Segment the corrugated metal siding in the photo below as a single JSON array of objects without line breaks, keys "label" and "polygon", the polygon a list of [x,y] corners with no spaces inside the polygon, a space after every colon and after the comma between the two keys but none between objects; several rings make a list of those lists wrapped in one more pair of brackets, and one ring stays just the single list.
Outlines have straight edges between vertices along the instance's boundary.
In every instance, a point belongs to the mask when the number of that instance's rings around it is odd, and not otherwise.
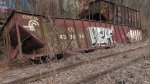
[{"label": "corrugated metal siding", "polygon": [[[115,43],[123,44],[127,44],[140,41],[141,39],[142,41],[142,31],[134,28],[128,28],[128,26],[120,25],[114,25],[110,23],[106,23],[97,21],[83,20],[77,19],[57,18],[55,18],[51,19],[52,22],[47,21],[46,18],[45,18],[41,16],[32,15],[21,13],[15,13],[11,21],[11,24],[7,24],[6,28],[5,29],[7,30],[6,34],[7,34],[6,38],[7,42],[7,52],[9,53],[8,55],[15,54],[18,49],[18,47],[14,48],[16,49],[12,51],[11,37],[9,32],[10,30],[9,28],[14,28],[15,30],[15,27],[13,27],[13,24],[15,24],[19,25],[19,28],[21,25],[22,30],[21,28],[22,33],[20,34],[21,36],[21,40],[22,42],[26,35],[27,34],[23,34],[24,32],[22,31],[26,30],[31,33],[32,39],[27,41],[33,41],[31,42],[37,41],[35,40],[39,41],[37,43],[35,42],[35,45],[40,45],[38,46],[44,45],[44,47],[38,50],[36,50],[32,53],[30,53],[31,55],[40,54],[59,53],[69,51],[79,51],[88,50],[93,48],[97,49],[103,47],[107,47],[117,44]],[[26,49],[31,47],[33,46],[27,45]],[[11,31],[15,34],[16,30],[12,31],[11,29]],[[30,54],[28,53],[27,53],[23,51],[23,54]],[[16,35],[12,37],[18,38],[17,35]],[[36,39],[39,39],[43,42],[41,42]],[[13,56],[12,58],[14,58],[14,55]],[[41,43],[44,42],[44,44]]]}]

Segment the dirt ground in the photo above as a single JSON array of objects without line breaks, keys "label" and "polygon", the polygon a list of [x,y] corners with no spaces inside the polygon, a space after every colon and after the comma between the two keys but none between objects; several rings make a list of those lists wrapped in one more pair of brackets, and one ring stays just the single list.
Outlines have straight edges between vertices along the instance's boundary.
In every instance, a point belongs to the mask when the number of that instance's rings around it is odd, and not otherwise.
[{"label": "dirt ground", "polygon": [[[141,47],[149,43],[150,42],[145,42],[141,43],[125,45],[118,45],[115,47],[111,49],[101,49],[91,53],[84,54],[73,52],[74,54],[75,55],[61,60],[59,61],[52,61],[48,63],[44,64],[34,64],[21,68],[23,67],[19,67],[11,69],[10,68],[0,73],[0,80],[10,82],[8,81],[19,79],[17,78],[22,78],[28,76],[30,76],[37,73],[41,73],[45,71],[55,71],[55,70],[60,68],[66,66],[78,63],[84,61],[86,61],[97,58],[97,57],[104,56],[119,52],[125,51],[129,49],[133,49],[136,48]],[[75,71],[62,72],[62,74],[57,74],[53,76],[55,77],[50,78],[48,82],[47,81],[47,77],[46,79],[42,79],[38,81],[34,82],[31,82],[31,84],[52,84],[62,84],[61,82],[63,78],[66,82],[68,80],[72,80],[74,82],[75,80],[70,78],[74,78],[73,73],[74,75],[76,71],[77,72],[83,71],[82,76],[80,72],[76,74],[81,75],[79,78],[77,77],[76,79],[80,79],[80,77],[86,77],[87,73],[91,73],[95,74],[97,71],[101,71],[104,67],[108,67],[112,66],[116,64],[119,64],[117,59],[119,59],[123,57],[121,56],[118,58],[113,58],[113,60],[109,59],[101,61],[96,62],[91,64],[92,63],[86,63],[88,64],[79,67],[75,69],[73,70]],[[134,56],[134,55],[130,57],[131,58],[135,57]],[[69,78],[65,79],[65,76]],[[63,84],[67,83],[65,82],[63,82]],[[144,52],[146,51],[142,51],[140,52]],[[109,60],[110,62],[107,61]],[[69,76],[71,77],[68,77]],[[58,81],[55,81],[56,80]]]},{"label": "dirt ground", "polygon": [[150,64],[145,64],[147,63],[145,62],[149,60],[142,60],[138,62],[133,64],[134,65],[127,66],[129,67],[125,67],[123,68],[118,70],[106,75],[107,76],[104,76],[98,79],[95,84],[150,84]]},{"label": "dirt ground", "polygon": [[[91,82],[87,82],[84,79],[84,78],[95,75],[96,74],[104,71],[115,66],[117,66],[123,63],[125,63],[131,61],[133,59],[141,56],[140,52],[146,52],[141,55],[147,54],[148,50],[141,50],[132,53],[128,53],[123,55],[120,55],[116,57],[107,58],[103,60],[96,61],[92,63],[88,63],[80,66],[74,69],[65,71],[58,74],[56,74],[46,78],[31,82],[28,84],[73,84],[80,83],[80,82],[87,84],[85,83],[94,84],[148,84],[144,82],[149,82],[149,76],[145,76],[145,80],[147,81],[141,81],[143,83],[139,83],[136,81],[140,81],[137,79],[142,79],[144,78],[140,75],[146,74],[150,72],[150,66],[145,64],[144,66],[145,59],[133,64],[134,65],[129,66],[129,69],[128,67],[124,67],[119,70],[115,71],[111,74],[109,74],[103,77],[98,78]],[[125,76],[123,75],[127,75],[128,71],[130,76],[130,72],[133,72],[135,74],[135,78],[133,81],[129,81],[129,80],[124,83],[124,79],[122,82],[122,78],[123,80]],[[99,53],[91,53],[90,57],[91,56],[100,56]],[[141,69],[141,67],[147,67],[147,69]],[[115,77],[113,78],[110,81],[111,76]],[[139,74],[139,77],[137,78],[136,77]],[[138,73],[140,71],[142,74]],[[103,54],[105,52],[104,50]],[[121,49],[123,48],[118,48]],[[119,72],[121,71],[122,73]],[[126,49],[125,47],[124,49]],[[97,52],[99,52],[98,50]],[[107,50],[106,52],[108,52]],[[130,69],[131,67],[131,71]],[[82,81],[84,80],[84,82]],[[131,49],[131,46],[130,47]],[[145,70],[147,71],[144,71]]]}]

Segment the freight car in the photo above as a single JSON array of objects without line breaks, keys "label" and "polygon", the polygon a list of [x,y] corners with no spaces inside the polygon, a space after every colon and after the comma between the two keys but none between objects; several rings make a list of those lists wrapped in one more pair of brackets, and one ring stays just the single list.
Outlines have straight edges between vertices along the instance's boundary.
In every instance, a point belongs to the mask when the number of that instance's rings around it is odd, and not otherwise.
[{"label": "freight car", "polygon": [[[132,42],[136,42],[142,40],[142,33],[140,29],[137,29],[140,27],[139,12],[129,8],[115,5],[117,4],[115,4],[110,3],[113,5],[112,11],[117,12],[109,15],[109,11],[111,10],[102,12],[93,11],[90,9],[83,11],[80,15],[81,19],[64,18],[54,17],[48,17],[40,15],[26,13],[13,11],[13,12],[8,19],[1,30],[4,34],[4,38],[5,38],[4,42],[6,47],[6,54],[10,61],[11,60],[17,58],[29,58],[34,59],[38,57],[51,57],[54,55],[67,55],[71,52],[75,52],[79,51],[81,52],[86,51],[86,52],[101,48],[107,48],[115,46],[116,43],[127,44]],[[97,15],[97,14],[101,15],[99,16],[100,20],[95,20],[95,16],[93,15]],[[84,15],[85,11],[93,12],[91,13]],[[101,4],[101,2],[99,2],[100,3],[97,9],[99,8],[103,8]],[[92,3],[90,3],[91,8],[93,7],[93,3],[95,3],[96,2],[92,2]],[[93,20],[88,20],[85,18],[89,17]],[[101,19],[102,15],[105,19],[106,20]],[[127,11],[129,12],[124,12],[124,8]],[[113,19],[109,16],[112,16],[113,14]],[[102,2],[103,3],[109,3],[107,2]],[[108,6],[108,10],[110,6],[108,5]],[[91,18],[91,16],[94,17],[94,18]],[[97,4],[95,8],[96,10]],[[116,18],[117,20],[114,19]],[[131,25],[129,24],[132,23]]]},{"label": "freight car", "polygon": [[[38,15],[29,14],[25,13],[17,12],[14,11],[11,16],[8,20],[3,29],[5,33],[6,45],[6,51],[7,56],[11,59],[13,59],[17,57],[17,55],[20,55],[31,58],[45,56],[51,55],[53,53],[62,53],[70,50],[73,51],[82,51],[86,50],[97,49],[103,47],[107,47],[112,46],[116,43],[122,43],[126,44],[131,42],[127,36],[135,33],[129,31],[138,31],[134,34],[140,35],[141,31],[137,29],[131,30],[126,26],[119,25],[115,25],[108,23],[84,20],[74,19],[54,18],[47,22],[46,17],[45,17]],[[138,40],[141,40],[141,37],[137,37]],[[134,36],[136,35],[131,35]]]}]

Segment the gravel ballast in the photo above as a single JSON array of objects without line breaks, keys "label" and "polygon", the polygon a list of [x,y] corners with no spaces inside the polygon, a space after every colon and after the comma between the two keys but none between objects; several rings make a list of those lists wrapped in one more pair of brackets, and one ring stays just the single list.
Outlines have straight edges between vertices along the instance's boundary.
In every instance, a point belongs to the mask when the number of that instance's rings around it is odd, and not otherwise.
[{"label": "gravel ballast", "polygon": [[[87,83],[85,82],[89,80],[85,80],[85,78],[92,76],[96,74],[98,74],[104,71],[120,65],[123,64],[124,64],[133,60],[139,57],[147,56],[149,54],[148,49],[141,49],[139,50],[138,50],[124,54],[121,54],[117,56],[104,59],[95,61],[96,62],[90,62],[80,66],[74,69],[65,71],[51,76],[40,80],[40,81],[31,82],[28,84],[39,84],[37,83],[42,84],[40,83],[48,84],[46,83],[51,84],[67,84],[65,83],[70,84],[79,83],[83,82],[81,83]],[[100,54],[95,54],[95,56],[98,55]],[[96,83],[99,84],[104,84],[102,83]],[[107,83],[110,84],[114,84],[112,83]]]}]

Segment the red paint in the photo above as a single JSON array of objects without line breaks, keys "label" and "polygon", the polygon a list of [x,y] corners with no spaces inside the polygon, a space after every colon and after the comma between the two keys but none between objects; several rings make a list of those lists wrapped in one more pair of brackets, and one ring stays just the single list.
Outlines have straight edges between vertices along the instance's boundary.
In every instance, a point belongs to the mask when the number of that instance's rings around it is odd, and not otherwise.
[{"label": "red paint", "polygon": [[124,30],[125,39],[127,43],[131,43],[129,41],[129,37],[128,39],[127,35],[129,31],[128,27],[126,26],[122,26],[123,32]]},{"label": "red paint", "polygon": [[124,44],[126,44],[126,36],[122,27],[122,26],[119,25],[118,28],[120,33],[121,39]]},{"label": "red paint", "polygon": [[[116,25],[115,26],[112,24],[108,23],[104,23],[92,21],[86,21],[78,20],[74,20],[75,24],[76,29],[77,27],[76,31],[78,35],[81,34],[85,36],[86,38],[84,39],[79,38],[78,40],[79,40],[80,49],[85,49],[90,46],[91,46],[90,38],[88,37],[90,37],[89,34],[88,29],[90,26],[93,27],[100,27],[107,28],[111,28],[111,26],[114,26],[114,31],[112,35],[113,40],[117,43],[121,43],[125,44],[129,43],[129,41],[127,35],[127,34],[129,31],[127,26],[119,25],[120,26]],[[66,19],[67,25],[67,27],[71,27],[74,28],[73,23],[71,19]],[[62,23],[62,19],[56,19],[56,25],[62,26],[63,28],[64,24],[59,24]],[[88,43],[88,47],[86,44]],[[86,32],[86,36],[85,34]],[[87,42],[85,41],[89,41]],[[82,44],[82,48],[81,46]],[[86,39],[87,38],[87,40]]]},{"label": "red paint", "polygon": [[90,37],[89,39],[90,35],[88,31],[88,28],[92,25],[88,25],[90,24],[89,21],[84,21],[83,20],[84,30],[86,34],[87,43],[89,48],[91,47],[91,42],[90,39],[91,41]]},{"label": "red paint", "polygon": [[[53,18],[52,22],[48,22],[51,26],[53,25],[54,27],[45,27],[51,29],[51,31],[45,31],[43,26],[45,18],[40,16],[36,16],[32,15],[33,16],[39,18],[40,27],[38,27],[34,28],[38,30],[38,32],[30,32],[23,27],[23,25],[27,25],[29,20],[25,19],[22,19],[23,14],[24,15],[28,15],[29,14],[16,13],[18,14],[14,13],[21,19],[15,20],[13,16],[11,19],[11,20],[15,22],[11,24],[8,23],[5,29],[6,29],[6,49],[8,57],[12,58],[16,58],[15,57],[18,51],[18,46],[14,49],[12,49],[10,38],[14,37],[15,38],[16,36],[16,44],[18,45],[16,30],[14,30],[14,28],[13,24],[17,23],[20,31],[21,33],[20,32],[21,41],[22,41],[28,36],[32,37],[26,42],[26,46],[23,46],[22,48],[23,52],[21,53],[26,54],[28,53],[24,52],[25,49],[29,49],[32,47],[36,47],[35,52],[31,52],[30,55],[35,56],[43,56],[48,55],[50,51],[49,51],[50,46],[47,46],[49,42],[47,42],[47,38],[55,36],[54,37],[58,40],[54,40],[57,42],[53,43],[58,45],[59,46],[54,49],[50,49],[51,50],[55,50],[57,54],[57,52],[74,51],[79,51],[88,50],[92,48],[96,48],[97,49],[101,47],[108,47],[115,44],[116,43],[125,44],[130,43],[132,39],[136,38],[136,40],[140,40],[141,37],[139,36],[131,37],[131,40],[129,40],[129,36],[126,36],[129,34],[129,30],[128,26],[118,25],[114,25],[110,23],[106,23],[97,21],[92,21],[76,19],[55,18]],[[91,45],[95,43],[94,42],[92,43],[93,40],[91,39],[96,39],[90,36],[90,35],[92,31],[88,29],[91,28],[98,30],[98,28],[108,28],[111,30],[111,28],[114,28],[112,35],[113,42],[111,43],[105,44],[105,46],[103,46],[100,44],[96,43],[96,45],[95,46]],[[106,40],[101,38],[107,38],[108,32],[110,30],[107,30],[107,34],[105,31],[106,36],[102,37],[103,36],[96,36],[100,38],[99,41],[104,40]],[[140,32],[140,30],[136,30],[133,35],[138,35],[138,32]],[[101,35],[101,32],[104,32],[105,30],[102,31],[101,29],[97,32],[100,33],[97,35]],[[49,36],[46,35],[50,32]],[[45,41],[44,43],[41,41]],[[25,45],[24,42],[23,45]],[[44,53],[47,52],[46,54]]]},{"label": "red paint", "polygon": [[78,50],[79,48],[77,38],[75,38],[76,36],[75,28],[73,23],[75,22],[72,20],[66,19],[65,23],[66,21],[66,26],[69,37],[69,42],[72,44],[70,46],[74,48],[73,50]]},{"label": "red paint", "polygon": [[120,34],[119,29],[117,25],[114,26],[114,27],[116,38],[117,36],[116,43],[122,43],[122,40]]},{"label": "red paint", "polygon": [[79,39],[80,49],[81,50],[87,49],[85,37],[84,30],[82,29],[84,29],[82,24],[82,20],[75,20],[75,24],[77,33]]}]

